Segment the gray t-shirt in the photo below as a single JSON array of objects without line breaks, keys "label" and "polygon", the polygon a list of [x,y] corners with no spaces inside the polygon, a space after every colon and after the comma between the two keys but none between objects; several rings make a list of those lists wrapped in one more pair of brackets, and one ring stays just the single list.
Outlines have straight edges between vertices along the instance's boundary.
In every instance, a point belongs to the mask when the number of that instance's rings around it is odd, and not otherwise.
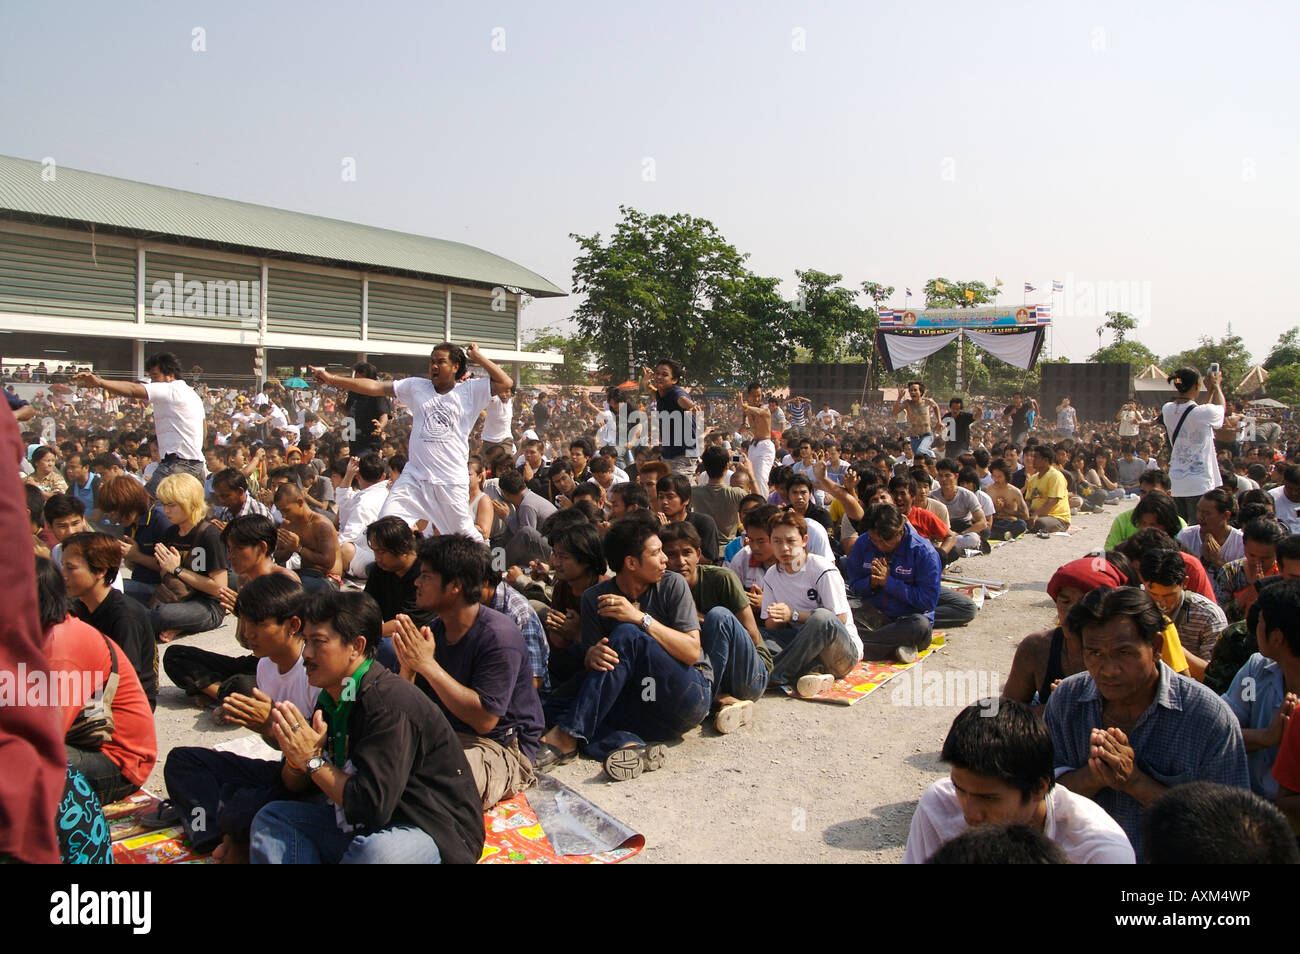
[{"label": "gray t-shirt", "polygon": [[957,487],[955,496],[951,499],[944,497],[941,492],[935,496],[948,508],[950,526],[957,524],[968,524],[973,522],[971,515],[974,511],[983,509],[976,495],[968,489],[963,487]]},{"label": "gray t-shirt", "polygon": [[[666,570],[660,581],[650,587],[633,603],[660,623],[679,632],[699,631],[701,627],[689,586],[682,575]],[[597,599],[605,594],[625,595],[618,589],[615,577],[588,588],[582,595],[580,621],[583,646],[591,647],[609,635],[620,622],[613,618],[598,615]],[[701,649],[700,658],[695,664],[708,678],[713,679],[712,668],[707,655]]]}]

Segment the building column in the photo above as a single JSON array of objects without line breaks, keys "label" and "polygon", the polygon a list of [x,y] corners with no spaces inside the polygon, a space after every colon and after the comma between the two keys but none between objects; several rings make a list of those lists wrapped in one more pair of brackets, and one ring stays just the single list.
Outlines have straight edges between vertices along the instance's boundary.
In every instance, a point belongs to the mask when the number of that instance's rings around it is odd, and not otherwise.
[{"label": "building column", "polygon": [[132,344],[132,366],[133,380],[142,379],[145,375],[145,342],[140,339],[133,339]]}]

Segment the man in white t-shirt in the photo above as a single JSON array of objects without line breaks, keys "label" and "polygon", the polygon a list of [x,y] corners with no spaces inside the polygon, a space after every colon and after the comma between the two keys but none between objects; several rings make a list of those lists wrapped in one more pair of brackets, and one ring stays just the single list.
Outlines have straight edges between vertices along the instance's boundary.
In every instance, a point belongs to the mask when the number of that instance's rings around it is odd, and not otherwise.
[{"label": "man in white t-shirt", "polygon": [[1054,783],[1054,747],[1045,723],[1024,703],[989,697],[966,707],[954,720],[942,749],[941,759],[951,766],[949,777],[934,782],[923,795],[912,818],[903,864],[923,864],[943,845],[977,824],[1020,824],[1035,828],[1057,843],[1072,864],[1134,864],[1135,853],[1123,829],[1095,802]]},{"label": "man in white t-shirt", "polygon": [[90,372],[77,374],[73,382],[80,387],[101,388],[111,393],[131,398],[149,400],[152,405],[160,460],[145,488],[153,495],[162,479],[176,473],[189,473],[201,482],[206,478],[203,454],[205,416],[202,400],[190,385],[183,380],[183,368],[178,358],[172,353],[165,352],[149,356],[145,366],[150,384],[105,380]]},{"label": "man in white t-shirt", "polygon": [[1281,486],[1273,488],[1269,493],[1274,502],[1275,514],[1278,521],[1285,525],[1291,534],[1300,533],[1300,465],[1289,465],[1282,471],[1283,481]]},{"label": "man in white t-shirt", "polygon": [[487,407],[481,434],[482,447],[481,454],[487,461],[489,452],[497,447],[502,447],[513,455],[515,449],[511,427],[513,395],[508,392],[501,395],[493,395]]},{"label": "man in white t-shirt", "polygon": [[[464,348],[445,342],[433,348],[428,378],[409,377],[396,382],[335,375],[322,368],[311,368],[317,383],[376,397],[397,397],[413,414],[407,466],[392,486],[380,516],[397,515],[411,524],[426,521],[425,535],[460,533],[473,537],[478,534],[469,511],[468,436],[493,395],[509,395],[515,386],[512,378],[485,356],[473,342]],[[463,380],[470,360],[487,370],[489,377]]]},{"label": "man in white t-shirt", "polygon": [[1196,505],[1201,495],[1219,486],[1221,478],[1214,446],[1213,431],[1223,425],[1225,400],[1221,387],[1221,371],[1210,371],[1205,378],[1209,403],[1197,404],[1196,400],[1200,387],[1200,375],[1196,369],[1182,367],[1167,379],[1179,394],[1175,400],[1165,404],[1162,410],[1162,419],[1172,444],[1169,469],[1173,497],[1182,518],[1189,524],[1196,522]]},{"label": "man in white t-shirt", "polygon": [[777,658],[768,682],[772,685],[794,685],[801,696],[809,697],[831,687],[836,679],[846,676],[862,658],[862,643],[854,624],[843,579],[833,560],[807,553],[807,522],[793,511],[784,511],[771,517],[768,530],[777,563],[765,573],[760,614],[765,627],[765,643]]}]

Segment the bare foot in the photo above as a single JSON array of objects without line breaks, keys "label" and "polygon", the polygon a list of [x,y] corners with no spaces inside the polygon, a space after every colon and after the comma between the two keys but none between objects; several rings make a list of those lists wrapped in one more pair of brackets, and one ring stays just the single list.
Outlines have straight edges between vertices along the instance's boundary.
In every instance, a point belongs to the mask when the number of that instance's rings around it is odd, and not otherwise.
[{"label": "bare foot", "polygon": [[168,643],[174,640],[180,635],[180,631],[177,629],[168,629],[170,630],[165,630],[158,634],[155,640],[159,643]]},{"label": "bare foot", "polygon": [[212,853],[212,858],[220,864],[250,864],[248,845],[236,842],[229,835],[225,835],[220,845],[216,847]]},{"label": "bare foot", "polygon": [[567,733],[556,727],[550,730],[541,737],[541,742],[553,746],[561,752],[566,755],[574,751],[579,747],[577,741]]}]

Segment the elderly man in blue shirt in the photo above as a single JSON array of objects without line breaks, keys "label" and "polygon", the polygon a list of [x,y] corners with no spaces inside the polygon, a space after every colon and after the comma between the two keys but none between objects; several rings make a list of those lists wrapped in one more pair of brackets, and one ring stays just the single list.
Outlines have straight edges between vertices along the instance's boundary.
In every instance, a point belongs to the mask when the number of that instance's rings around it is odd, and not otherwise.
[{"label": "elderly man in blue shirt", "polygon": [[1207,781],[1248,788],[1246,750],[1236,716],[1224,701],[1200,683],[1178,675],[1160,660],[1164,625],[1163,615],[1147,592],[1128,587],[1101,587],[1089,593],[1071,609],[1065,625],[1081,634],[1086,671],[1064,679],[1051,696],[1044,715],[1055,747],[1058,781],[1073,792],[1095,799],[1122,827],[1132,843],[1139,863],[1143,860],[1141,818],[1143,810],[1171,787],[1194,781]]},{"label": "elderly man in blue shirt", "polygon": [[868,530],[860,535],[847,560],[848,587],[864,604],[854,615],[863,643],[863,658],[868,660],[895,659],[901,662],[911,662],[930,644],[936,608],[939,602],[942,562],[936,549],[907,522],[902,513],[891,504],[878,504],[868,511],[865,520]]}]

